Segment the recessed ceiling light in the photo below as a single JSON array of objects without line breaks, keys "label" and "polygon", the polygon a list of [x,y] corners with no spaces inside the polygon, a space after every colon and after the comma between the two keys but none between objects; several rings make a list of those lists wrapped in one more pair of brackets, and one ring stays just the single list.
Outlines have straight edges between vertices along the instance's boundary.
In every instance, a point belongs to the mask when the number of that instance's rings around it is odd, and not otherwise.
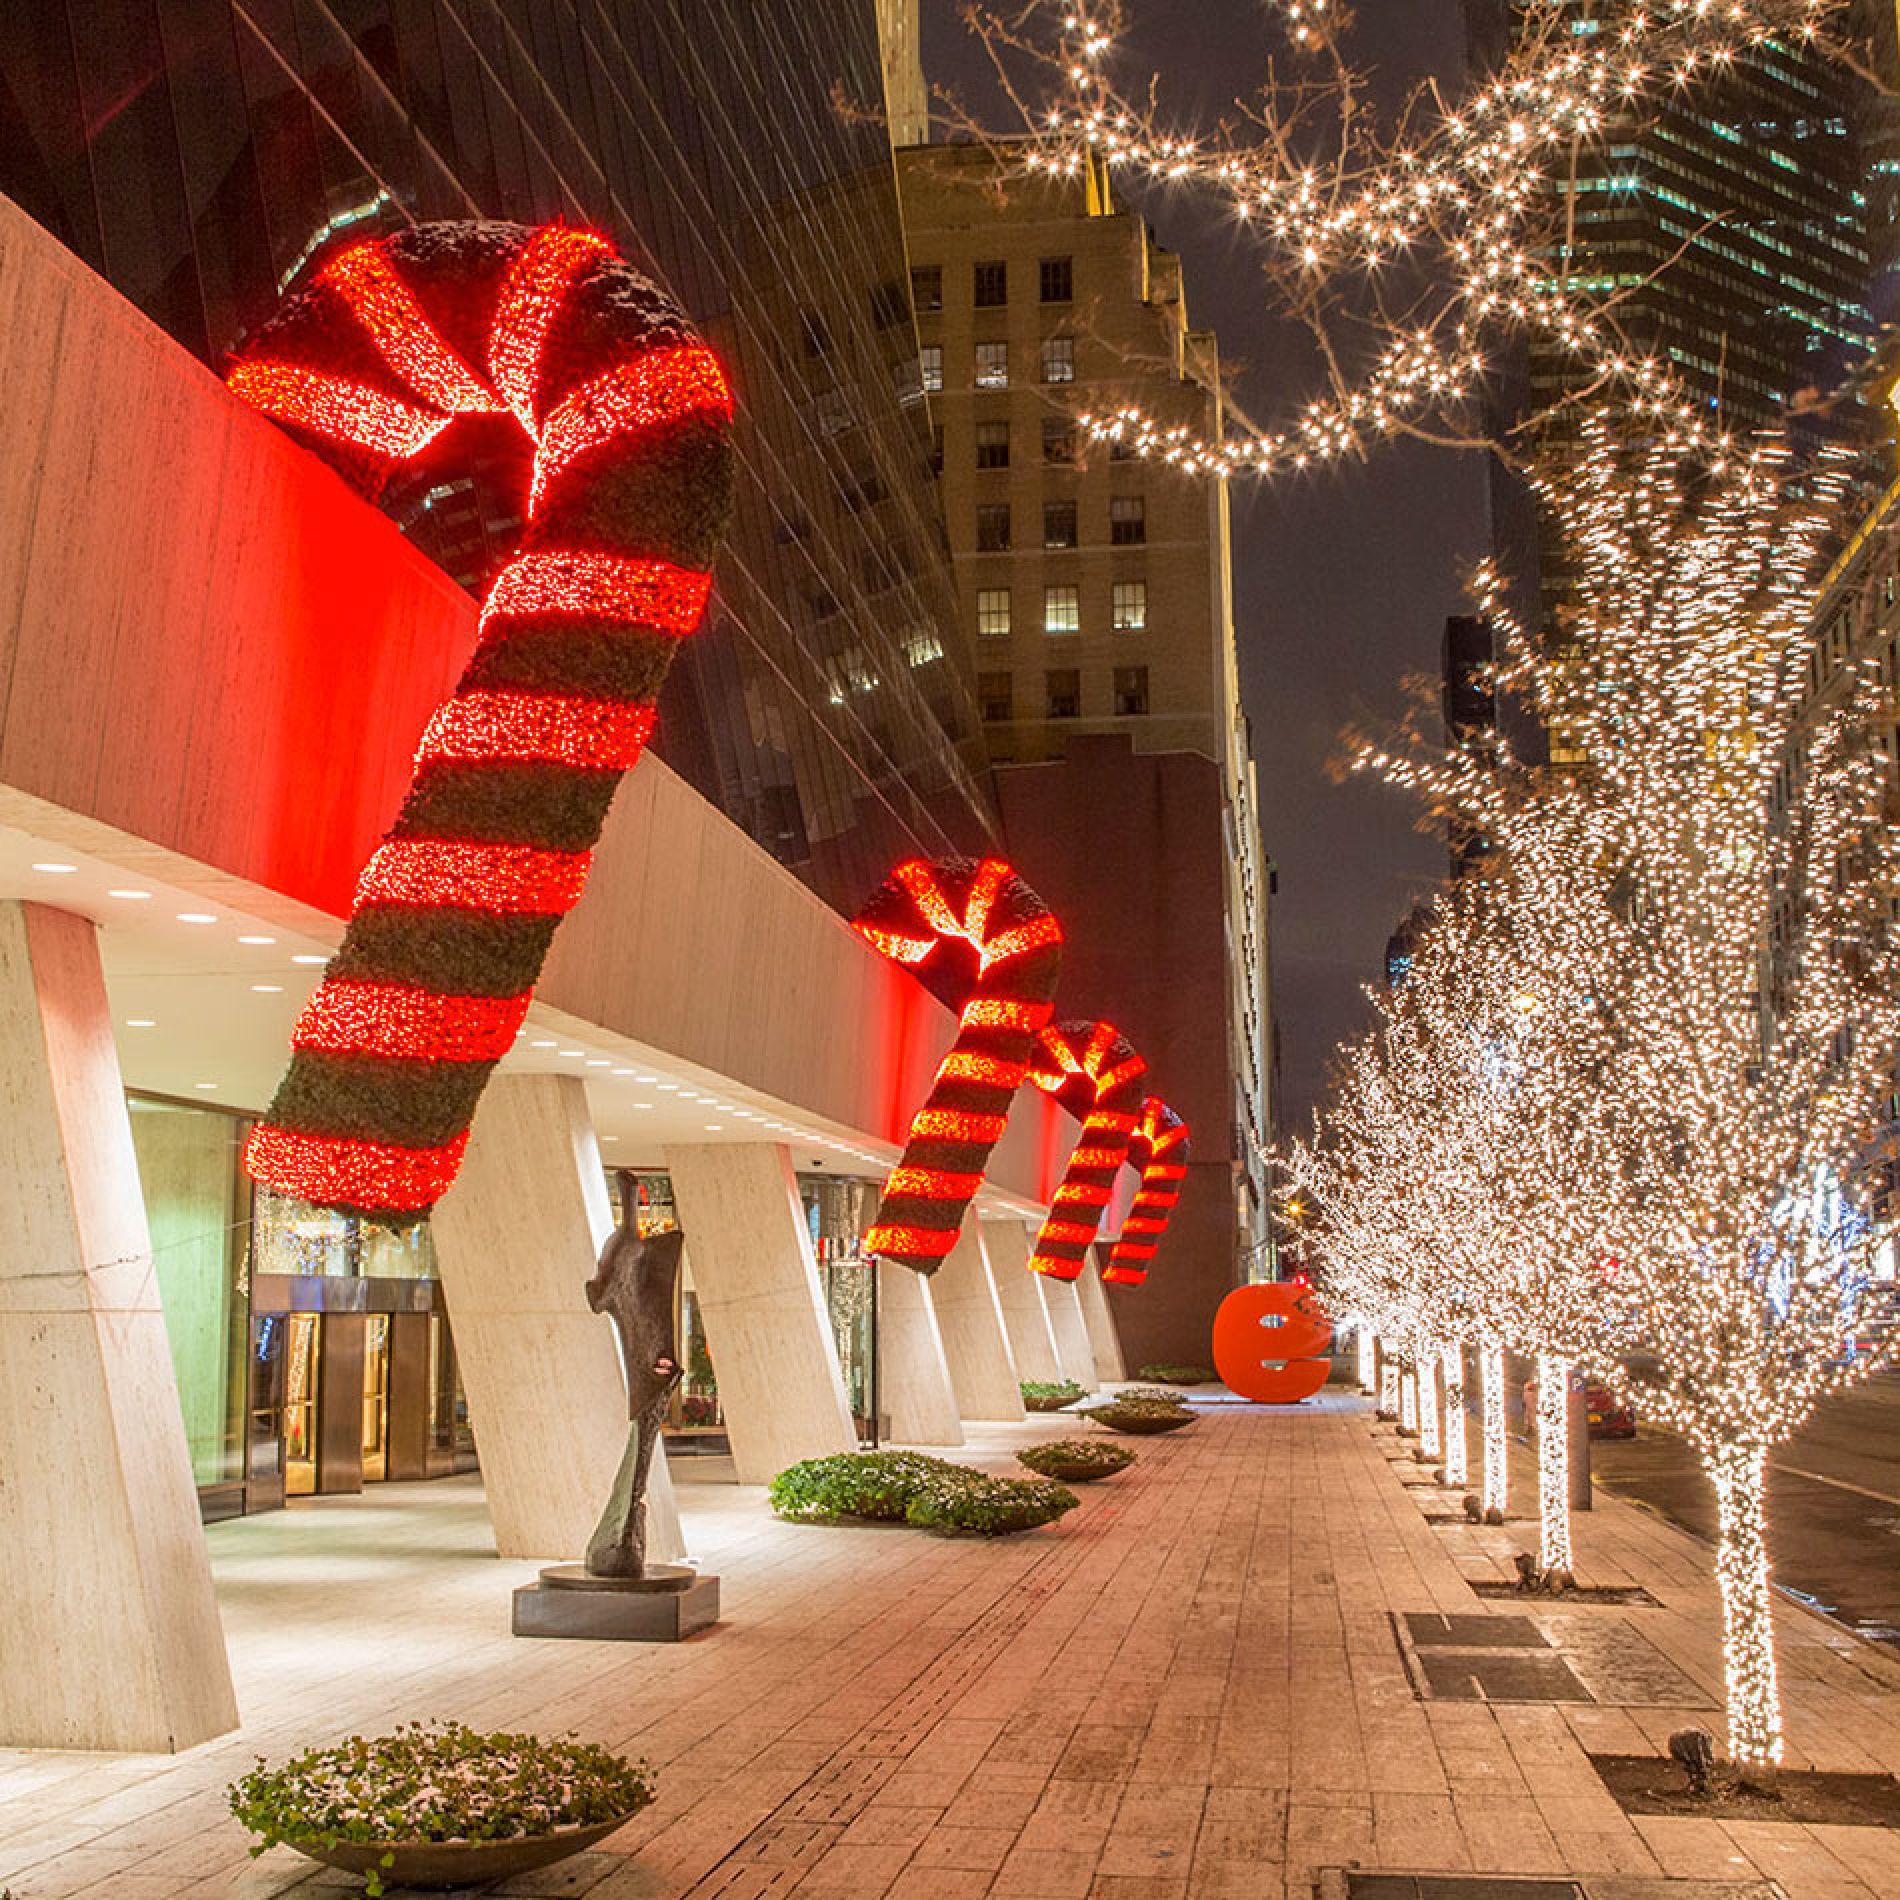
[{"label": "recessed ceiling light", "polygon": [[215,914],[199,912],[177,913],[177,920],[183,923],[198,925],[207,925],[216,923],[218,919]]},{"label": "recessed ceiling light", "polygon": [[715,1124],[703,1124],[705,1132],[718,1132],[722,1130],[723,1124]]},{"label": "recessed ceiling light", "polygon": [[236,941],[243,945],[262,946],[273,945],[278,941],[275,937],[263,934],[241,934]]},{"label": "recessed ceiling light", "polygon": [[585,1053],[577,1047],[572,1049],[559,1049],[558,1054],[564,1058],[579,1058]]},{"label": "recessed ceiling light", "polygon": [[109,890],[107,894],[111,898],[129,901],[140,901],[149,899],[152,894],[149,890],[130,888],[115,888]]},{"label": "recessed ceiling light", "polygon": [[650,1103],[636,1103],[632,1105],[636,1111],[652,1112],[654,1105]]},{"label": "recessed ceiling light", "polygon": [[557,1047],[556,1039],[534,1039],[529,1046],[536,1048],[544,1049]]},{"label": "recessed ceiling light", "polygon": [[326,954],[294,953],[290,959],[294,964],[304,966],[318,966],[326,964],[329,960]]},{"label": "recessed ceiling light", "polygon": [[658,1079],[654,1074],[638,1073],[634,1079],[643,1084],[651,1085],[656,1083]]},{"label": "recessed ceiling light", "polygon": [[253,991],[259,993],[282,993],[283,985],[268,983],[256,983],[250,986]]},{"label": "recessed ceiling light", "polygon": [[591,1057],[585,1061],[585,1066],[594,1067],[607,1067],[611,1066],[609,1058]]},{"label": "recessed ceiling light", "polygon": [[126,1026],[142,1028],[156,1026],[156,1019],[126,1019]]},{"label": "recessed ceiling light", "polygon": [[631,1068],[617,1067],[612,1070],[612,1074],[617,1078],[632,1077],[635,1072]]},{"label": "recessed ceiling light", "polygon": [[59,875],[76,873],[78,867],[69,863],[47,861],[32,863],[31,870],[44,874]]},{"label": "recessed ceiling light", "polygon": [[676,1092],[680,1089],[680,1085],[674,1082],[662,1081],[655,1084],[658,1089],[663,1091]]},{"label": "recessed ceiling light", "polygon": [[197,1090],[215,1090],[219,1085],[215,1082],[208,1082],[202,1081],[193,1085]]},{"label": "recessed ceiling light", "polygon": [[702,1095],[699,1091],[681,1088],[679,1092],[683,1100],[692,1101],[700,1101],[709,1099]]},{"label": "recessed ceiling light", "polygon": [[617,1135],[611,1134],[607,1134],[599,1138],[605,1143],[611,1143],[616,1142],[620,1139]]}]

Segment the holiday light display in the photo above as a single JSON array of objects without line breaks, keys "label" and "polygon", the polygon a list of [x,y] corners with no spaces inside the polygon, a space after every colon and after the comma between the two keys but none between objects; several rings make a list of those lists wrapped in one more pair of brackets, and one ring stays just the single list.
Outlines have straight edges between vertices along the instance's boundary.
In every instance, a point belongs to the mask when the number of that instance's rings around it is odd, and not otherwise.
[{"label": "holiday light display", "polygon": [[1566,1361],[1547,1355],[1538,1358],[1536,1425],[1539,1452],[1540,1526],[1539,1568],[1547,1575],[1566,1576],[1575,1570],[1568,1503],[1570,1479],[1568,1432],[1569,1368]]},{"label": "holiday light display", "polygon": [[1417,1392],[1419,1445],[1417,1454],[1420,1462],[1435,1463],[1443,1456],[1441,1396],[1439,1384],[1440,1354],[1428,1343],[1415,1365]]},{"label": "holiday light display", "polygon": [[1156,1095],[1145,1097],[1128,1144],[1127,1162],[1140,1173],[1140,1187],[1101,1276],[1104,1281],[1138,1285],[1143,1282],[1182,1193],[1190,1154],[1189,1129],[1181,1117]]},{"label": "holiday light display", "polygon": [[1028,1263],[1033,1271],[1069,1282],[1079,1278],[1139,1120],[1146,1063],[1111,1023],[1078,1019],[1050,1025],[1038,1035],[1028,1072],[1032,1082],[1082,1119],[1081,1133],[1058,1184]]},{"label": "holiday light display", "polygon": [[928,1274],[949,1254],[1004,1126],[1015,1091],[1026,1077],[1037,1036],[1050,1021],[1061,956],[1061,927],[1039,898],[1003,860],[949,858],[901,863],[852,921],[855,929],[880,952],[914,972],[959,1018],[957,1035],[911,1125],[902,1158],[887,1178],[875,1222],[864,1238],[864,1250]]},{"label": "holiday light display", "polygon": [[1399,1386],[1400,1370],[1396,1357],[1382,1346],[1380,1351],[1378,1412],[1388,1417],[1396,1418],[1399,1411]]},{"label": "holiday light display", "polygon": [[1444,1483],[1462,1490],[1469,1480],[1467,1429],[1464,1390],[1464,1353],[1461,1345],[1448,1342],[1440,1352],[1440,1373],[1444,1402]]},{"label": "holiday light display", "polygon": [[1111,7],[1074,8],[1054,45],[1025,40],[1017,26],[990,19],[985,34],[998,61],[1028,54],[1056,84],[1047,106],[1024,105],[1029,170],[1069,178],[1097,165],[1205,199],[1256,247],[1272,308],[1311,330],[1328,388],[1277,427],[1234,417],[1233,432],[1218,440],[1129,406],[1081,418],[1092,434],[1188,470],[1220,476],[1305,468],[1357,453],[1400,432],[1469,442],[1487,433],[1480,404],[1487,366],[1527,337],[1561,350],[1575,367],[1571,385],[1613,394],[1639,415],[1695,420],[1666,362],[1629,341],[1618,323],[1619,281],[1551,265],[1564,251],[1578,159],[1760,47],[1816,39],[1840,0],[1602,0],[1582,33],[1569,7],[1518,8],[1502,62],[1459,93],[1414,100],[1392,128],[1378,127],[1363,76],[1350,70],[1336,42],[1327,0],[1285,0],[1277,7],[1296,53],[1287,71],[1273,67],[1245,111],[1205,136],[1170,125],[1149,75],[1127,92],[1111,78],[1117,51]]},{"label": "holiday light display", "polygon": [[[1554,1450],[1563,1438],[1560,1396],[1572,1358],[1694,1446],[1717,1491],[1729,1755],[1746,1775],[1770,1774],[1781,1755],[1763,1477],[1768,1456],[1828,1397],[1889,1361],[1897,1342],[1868,1315],[1875,1252],[1894,1231],[1877,1147],[1900,1057],[1900,959],[1889,894],[1900,886],[1900,841],[1893,822],[1892,700],[1870,657],[1852,654],[1817,697],[1810,668],[1816,576],[1841,509],[1841,476],[1825,459],[1796,469],[1779,441],[1717,451],[1664,430],[1635,440],[1594,416],[1573,455],[1538,472],[1538,494],[1571,549],[1572,613],[1552,636],[1529,633],[1489,601],[1502,637],[1501,679],[1581,765],[1559,773],[1517,755],[1505,728],[1483,752],[1367,747],[1366,759],[1493,843],[1492,920],[1513,956],[1539,1084],[1520,1105],[1526,1130],[1545,1125],[1552,1166],[1496,1187],[1504,1206],[1537,1194],[1570,1213],[1578,1243],[1553,1262],[1589,1310],[1586,1337],[1539,1364],[1541,1439]],[[1588,1105],[1580,1140],[1554,1133],[1564,1103]],[[1626,1370],[1636,1348],[1661,1360],[1654,1379]]]},{"label": "holiday light display", "polygon": [[1508,1414],[1505,1387],[1505,1358],[1502,1346],[1488,1340],[1479,1348],[1482,1403],[1482,1457],[1480,1503],[1485,1518],[1501,1521],[1507,1513],[1509,1501]]},{"label": "holiday light display", "polygon": [[513,415],[536,447],[524,547],[503,569],[484,600],[477,647],[453,695],[428,722],[401,815],[360,876],[343,942],[295,1025],[291,1066],[246,1148],[246,1170],[263,1186],[390,1224],[420,1218],[455,1178],[478,1097],[520,1026],[556,924],[579,898],[610,799],[651,733],[654,699],[678,643],[699,625],[729,505],[731,396],[723,371],[674,305],[590,232],[459,222],[429,225],[345,248],[250,343],[228,373],[229,387],[373,493],[460,417]]}]

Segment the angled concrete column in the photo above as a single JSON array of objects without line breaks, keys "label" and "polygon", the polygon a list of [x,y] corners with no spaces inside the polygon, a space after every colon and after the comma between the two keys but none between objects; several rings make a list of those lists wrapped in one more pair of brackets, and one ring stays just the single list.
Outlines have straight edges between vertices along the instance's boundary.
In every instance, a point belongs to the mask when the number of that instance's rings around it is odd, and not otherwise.
[{"label": "angled concrete column", "polygon": [[899,1443],[955,1446],[964,1442],[930,1280],[905,1267],[882,1261],[878,1267],[879,1404],[890,1420],[890,1435]]},{"label": "angled concrete column", "polygon": [[[582,1082],[566,1075],[496,1076],[483,1095],[459,1178],[432,1215],[433,1237],[499,1553],[504,1556],[578,1560],[610,1493],[627,1437],[626,1387],[615,1326],[588,1307],[584,1288],[614,1222]],[[662,1451],[655,1456],[648,1494],[648,1556],[654,1562],[677,1561],[684,1549]]]},{"label": "angled concrete column", "polygon": [[1128,1377],[1113,1319],[1099,1274],[1099,1261],[1090,1261],[1076,1284],[1090,1344],[1097,1381],[1106,1386]]},{"label": "angled concrete column", "polygon": [[238,1717],[207,1559],[93,924],[70,914],[10,901],[0,905],[0,1605],[0,1744],[152,1753],[186,1748],[236,1727]]},{"label": "angled concrete column", "polygon": [[739,1482],[763,1483],[796,1460],[856,1449],[857,1435],[846,1398],[789,1152],[777,1143],[669,1146],[665,1154]]},{"label": "angled concrete column", "polygon": [[1025,1416],[1019,1388],[1019,1376],[982,1238],[983,1225],[973,1213],[965,1219],[955,1245],[929,1284],[959,1414],[969,1420],[1018,1422]]},{"label": "angled concrete column", "polygon": [[1063,1376],[1093,1390],[1098,1381],[1084,1315],[1075,1283],[1037,1274]]},{"label": "angled concrete column", "polygon": [[1062,1369],[1041,1289],[1042,1276],[1028,1269],[1029,1235],[1022,1221],[1015,1219],[982,1220],[982,1236],[1012,1352],[1021,1380],[1053,1383],[1067,1376]]}]

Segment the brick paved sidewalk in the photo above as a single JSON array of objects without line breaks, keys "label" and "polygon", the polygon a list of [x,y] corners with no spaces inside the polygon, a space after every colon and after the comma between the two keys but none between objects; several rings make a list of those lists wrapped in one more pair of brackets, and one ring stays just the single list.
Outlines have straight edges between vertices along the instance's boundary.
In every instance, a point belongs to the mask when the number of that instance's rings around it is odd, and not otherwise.
[{"label": "brick paved sidewalk", "polygon": [[[682,1501],[698,1556],[723,1576],[725,1623],[674,1648],[517,1642],[508,1635],[508,1591],[535,1567],[496,1561],[471,1481],[391,1487],[209,1531],[246,1724],[240,1735],[173,1759],[0,1753],[0,1880],[18,1899],[247,1900],[338,1891],[285,1849],[251,1863],[219,1790],[255,1756],[423,1715],[585,1734],[652,1761],[661,1799],[599,1853],[509,1890],[613,1900],[975,1900],[1307,1900],[1320,1870],[1346,1868],[1687,1878],[1683,1900],[1779,1883],[1792,1900],[1880,1900],[1900,1894],[1900,1838],[1884,1830],[1625,1818],[1584,1752],[1656,1750],[1685,1721],[1715,1722],[1719,1644],[1707,1549],[1658,1520],[1611,1499],[1577,1525],[1584,1580],[1647,1585],[1660,1608],[1575,1611],[1578,1673],[1631,1647],[1653,1660],[1633,1692],[1683,1694],[1675,1706],[1538,1705],[1418,1698],[1399,1635],[1406,1612],[1509,1619],[1523,1606],[1475,1599],[1464,1578],[1505,1575],[1518,1532],[1432,1526],[1359,1402],[1330,1396],[1292,1412],[1214,1405],[1192,1431],[1142,1442],[1134,1470],[1093,1488],[1061,1527],[994,1543],[938,1540],[909,1530],[790,1527],[771,1520],[756,1489],[685,1483]],[[1900,1767],[1900,1670],[1878,1653],[1791,1607],[1780,1621],[1796,1762],[1855,1769]],[[1060,1418],[992,1432],[962,1457],[1004,1470],[1010,1446],[1074,1429]],[[1602,1642],[1599,1619],[1622,1620],[1648,1643]]]}]

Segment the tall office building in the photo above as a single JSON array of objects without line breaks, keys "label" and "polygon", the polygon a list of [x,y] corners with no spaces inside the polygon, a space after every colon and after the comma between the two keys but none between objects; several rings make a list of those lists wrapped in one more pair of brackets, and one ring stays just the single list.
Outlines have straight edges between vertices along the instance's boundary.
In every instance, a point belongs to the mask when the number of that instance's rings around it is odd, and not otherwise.
[{"label": "tall office building", "polygon": [[1148,1059],[1154,1085],[1193,1126],[1191,1180],[1152,1286],[1116,1309],[1132,1359],[1204,1359],[1212,1308],[1236,1279],[1272,1270],[1264,1156],[1273,1121],[1267,925],[1273,873],[1260,838],[1250,739],[1237,691],[1226,492],[1087,439],[1075,418],[1132,401],[1159,420],[1218,435],[1223,422],[1215,338],[1190,326],[1179,264],[1097,170],[1068,181],[1030,176],[1005,147],[958,144],[905,148],[897,156],[921,355],[958,593],[957,639],[974,674],[1007,837],[1015,860],[1070,924],[1063,1010],[1116,1020]]}]

